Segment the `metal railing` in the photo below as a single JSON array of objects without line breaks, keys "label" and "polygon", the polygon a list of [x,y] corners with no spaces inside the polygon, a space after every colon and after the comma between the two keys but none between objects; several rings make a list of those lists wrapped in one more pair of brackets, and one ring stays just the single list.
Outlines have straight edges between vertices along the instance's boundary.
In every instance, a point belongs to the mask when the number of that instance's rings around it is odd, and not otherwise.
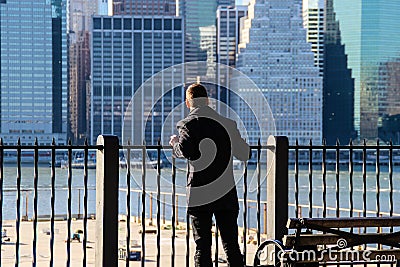
[{"label": "metal railing", "polygon": [[[79,263],[83,266],[90,266],[87,254],[95,254],[95,266],[129,266],[129,251],[132,244],[132,222],[140,223],[140,242],[141,266],[145,267],[148,257],[145,244],[148,240],[146,221],[155,221],[155,266],[164,266],[162,254],[161,225],[167,220],[171,224],[170,231],[169,261],[168,266],[190,266],[192,259],[189,219],[178,199],[184,200],[184,194],[177,189],[182,172],[177,171],[177,161],[169,155],[171,166],[161,166],[165,152],[171,149],[167,146],[132,145],[120,146],[117,136],[99,136],[98,145],[90,146],[55,145],[45,146],[39,145],[23,146],[19,143],[15,146],[4,145],[0,142],[0,232],[4,233],[9,216],[3,216],[3,209],[11,204],[8,199],[15,198],[15,228],[14,257],[14,266],[19,266],[21,257],[21,222],[27,219],[32,233],[30,252],[33,267],[38,265],[38,222],[44,217],[50,221],[48,248],[50,253],[47,265],[57,266],[54,253],[57,239],[56,220],[60,217],[65,217],[66,229],[65,249],[67,266],[74,266],[71,261],[77,257],[71,250],[72,223],[78,220],[83,229],[81,237],[82,244]],[[263,238],[279,239],[284,235],[286,222],[289,216],[319,217],[340,216],[392,216],[400,213],[395,205],[398,201],[397,165],[400,154],[400,146],[363,145],[331,146],[297,145],[289,146],[286,137],[270,137],[267,144],[252,146],[253,156],[252,160],[241,165],[238,189],[242,212],[239,219],[243,254],[252,257],[247,245],[250,227],[255,234],[256,243],[260,244]],[[185,224],[184,259],[178,258],[176,237],[178,224]],[[39,171],[43,168],[41,152],[46,152],[50,162],[50,175],[47,186],[40,185],[46,177]],[[47,193],[49,197],[49,216],[40,216],[38,211],[40,195]],[[118,260],[120,246],[119,223],[125,226],[125,262]],[[88,221],[96,217],[94,253],[88,247],[92,246],[88,241]],[[60,170],[56,169],[57,156],[60,151],[65,155],[64,182],[60,184]],[[33,152],[31,162],[32,176],[24,174],[24,155]],[[77,153],[81,155],[81,171],[78,176],[73,170]],[[130,163],[134,155],[141,155],[140,170],[134,169]],[[218,232],[216,232],[214,246],[214,264],[218,267]],[[96,174],[90,172],[91,155],[96,150]],[[16,185],[3,184],[9,179],[7,172],[11,165]],[[125,151],[126,169],[122,172],[120,166],[121,151]],[[32,201],[25,200],[25,217],[23,213],[23,193],[29,192]],[[57,211],[57,200],[66,205],[66,213]],[[4,267],[6,257],[2,256],[5,246],[0,243],[0,258]],[[6,163],[7,153],[16,155],[14,163]],[[153,151],[154,162],[149,165],[148,152]],[[166,178],[169,182],[169,188],[161,184]],[[140,186],[131,184],[133,175]],[[125,215],[125,222],[118,222],[121,214]],[[155,167],[155,176],[150,176],[150,169]],[[83,200],[75,195],[83,190]],[[58,196],[60,191],[65,192],[65,197]],[[78,201],[78,212],[73,213]],[[250,214],[252,208],[256,210],[256,214]],[[156,184],[149,184],[154,178]],[[28,185],[24,184],[28,180],[32,182]],[[121,203],[125,203],[125,207],[121,209]],[[79,177],[81,182],[75,184]]]},{"label": "metal railing", "polygon": [[[15,249],[14,266],[20,266],[21,257],[20,252],[22,244],[21,243],[21,222],[28,219],[28,202],[26,199],[26,215],[22,217],[21,202],[21,193],[29,191],[22,186],[22,178],[27,179],[27,177],[22,177],[22,170],[27,163],[33,170],[33,186],[30,190],[33,194],[33,212],[31,220],[33,233],[31,250],[32,266],[37,266],[38,260],[38,255],[37,250],[38,244],[38,221],[40,218],[38,212],[38,192],[45,190],[39,187],[39,179],[44,178],[39,176],[39,166],[43,165],[45,161],[49,160],[51,169],[50,179],[50,198],[50,212],[49,216],[50,224],[50,228],[49,232],[50,238],[48,248],[50,253],[49,260],[49,266],[55,266],[54,260],[55,258],[55,221],[57,217],[55,210],[55,206],[56,190],[59,190],[56,185],[56,151],[63,151],[68,157],[67,164],[68,168],[67,181],[67,212],[66,216],[67,228],[66,249],[66,265],[71,267],[71,243],[72,201],[71,193],[72,191],[72,170],[73,150],[79,150],[83,152],[84,156],[83,169],[84,167],[83,182],[83,203],[84,207],[83,212],[82,263],[83,267],[87,265],[87,227],[88,215],[87,211],[88,179],[88,154],[89,149],[101,150],[102,146],[89,146],[87,143],[83,146],[63,145],[56,145],[54,138],[51,145],[38,145],[37,138],[34,145],[26,145],[22,146],[19,139],[16,145],[3,145],[1,138],[0,141],[0,230],[2,237],[2,242],[0,242],[0,260],[5,261],[2,255],[3,247],[3,240],[6,245],[8,238],[3,225],[4,221],[3,213],[4,203],[4,192],[8,190],[4,188],[4,182],[6,179],[4,172],[7,167],[12,168],[16,168],[16,185],[14,189],[16,200],[15,237]],[[15,155],[15,162],[9,162],[10,157]],[[0,265],[7,265],[4,263],[0,263]]]},{"label": "metal railing", "polygon": [[[338,143],[332,146],[322,145],[313,145],[311,141],[309,145],[295,145],[289,147],[290,161],[294,167],[293,174],[290,178],[294,185],[294,215],[308,217],[329,217],[328,211],[334,211],[334,217],[346,216],[350,217],[357,216],[392,216],[400,213],[399,207],[395,210],[394,199],[400,196],[393,194],[398,190],[394,178],[399,178],[395,172],[400,164],[400,146],[391,144],[382,146],[378,142],[374,145],[367,145],[365,139],[361,145],[355,145],[350,141],[349,145],[342,145]],[[301,210],[305,208],[309,212],[306,216]],[[309,197],[307,199],[299,200],[300,195]],[[303,185],[303,190],[300,194],[299,185]],[[330,199],[326,197],[332,192]],[[312,189],[317,187],[318,190]]]},{"label": "metal railing", "polygon": [[[136,156],[140,152],[141,167],[140,194],[140,211],[141,231],[141,266],[146,266],[147,249],[145,244],[147,231],[146,218],[146,211],[148,195],[155,194],[154,201],[151,195],[149,199],[150,220],[153,220],[152,212],[153,200],[156,204],[156,216],[155,220],[156,232],[156,251],[155,262],[156,266],[161,266],[161,213],[163,212],[161,195],[170,194],[171,212],[170,216],[171,225],[170,266],[190,266],[190,223],[187,213],[184,220],[185,228],[185,259],[177,264],[176,257],[176,248],[177,204],[176,197],[180,195],[177,191],[177,170],[176,159],[171,157],[170,192],[161,192],[161,180],[162,174],[161,159],[162,151],[171,149],[170,146],[156,145],[127,145],[118,147],[125,151],[126,159],[126,200],[126,226],[125,246],[127,253],[123,254],[126,266],[129,266],[129,251],[131,239],[131,193],[138,190],[131,188],[131,156],[134,150]],[[118,139],[111,136],[103,136],[97,143],[105,149],[97,157],[97,207],[96,217],[98,228],[96,245],[103,249],[97,253],[104,253],[100,256],[96,253],[96,266],[115,266],[119,263],[115,255],[115,250],[118,246],[118,230],[116,225],[112,224],[106,226],[106,219],[114,218],[113,223],[118,217],[117,205],[119,198],[112,189],[122,182],[117,179],[109,179],[110,176],[116,177],[115,173],[106,175],[98,171],[104,169],[105,174],[111,166],[113,170],[118,164],[118,158],[113,156],[102,160],[102,155],[106,156],[110,150],[115,151]],[[256,217],[255,238],[258,245],[261,240],[262,231],[268,236],[273,237],[278,233],[283,232],[278,220],[285,220],[284,215],[288,204],[281,197],[271,193],[266,201],[261,199],[261,187],[262,181],[261,158],[262,152],[272,151],[275,147],[275,139],[270,139],[274,141],[270,144],[264,145],[259,144],[251,147],[255,157],[255,165],[254,176],[256,183],[255,199],[248,199],[248,164],[244,161],[242,173],[242,196],[240,200],[242,204],[241,226],[243,239],[243,252],[245,260],[247,255],[247,241],[249,226],[248,217],[249,203],[255,203]],[[280,158],[285,156],[279,155],[276,160],[270,162],[270,166],[266,168],[265,178],[274,182],[276,187],[289,188],[282,182],[288,179],[274,179],[285,173],[284,168],[274,166],[280,162],[286,162]],[[147,172],[148,159],[147,155],[149,151],[156,151],[155,155],[156,183],[154,192],[150,190],[146,186],[149,179]],[[218,228],[216,224],[215,237],[215,248],[214,265],[218,266],[219,257],[218,238]],[[266,216],[267,204],[272,203],[269,208],[275,211],[274,215]],[[282,148],[287,150],[287,139],[283,138]],[[278,224],[267,224],[267,218],[278,222]],[[108,215],[102,215],[100,208],[108,211]],[[261,215],[264,210],[263,225],[262,225]],[[105,202],[113,205],[106,208]],[[106,166],[102,162],[107,162]],[[107,182],[107,186],[103,185]]]}]

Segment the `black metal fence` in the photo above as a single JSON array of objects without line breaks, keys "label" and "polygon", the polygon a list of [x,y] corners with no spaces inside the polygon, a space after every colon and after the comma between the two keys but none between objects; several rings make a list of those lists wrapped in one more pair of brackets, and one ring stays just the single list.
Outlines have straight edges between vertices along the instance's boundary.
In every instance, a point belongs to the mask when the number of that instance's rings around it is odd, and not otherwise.
[{"label": "black metal fence", "polygon": [[[316,146],[311,143],[307,145],[295,145],[290,147],[290,162],[293,167],[292,179],[294,190],[294,216],[299,217],[336,217],[345,216],[349,217],[386,216],[400,215],[400,207],[394,205],[399,202],[399,193],[400,146],[396,146],[391,143],[387,145],[380,145],[378,141],[375,145],[367,145],[365,139],[361,145],[355,145],[350,141],[349,145],[342,145],[338,143],[333,146],[320,145]],[[298,186],[303,186],[302,191]]]},{"label": "black metal fence", "polygon": [[[169,257],[168,266],[191,266],[193,247],[190,235],[189,219],[184,211],[184,194],[177,189],[183,172],[178,169],[178,161],[165,153],[171,148],[160,144],[155,146],[135,145],[119,146],[116,136],[101,136],[97,145],[72,146],[67,145],[33,146],[6,146],[0,143],[0,229],[3,236],[7,219],[2,212],[9,204],[5,195],[13,191],[15,207],[15,236],[8,242],[5,236],[0,244],[0,258],[3,266],[7,266],[5,257],[1,254],[6,246],[13,246],[14,266],[21,265],[21,244],[21,236],[27,234],[21,231],[21,222],[27,219],[32,233],[30,258],[34,267],[38,265],[38,222],[41,218],[38,212],[39,199],[43,191],[48,191],[50,200],[48,221],[50,225],[48,246],[49,254],[46,265],[56,266],[55,257],[56,220],[61,217],[65,218],[66,233],[65,244],[66,266],[76,266],[71,262],[78,257],[81,266],[92,266],[93,262],[88,255],[95,254],[94,266],[130,266],[130,250],[132,243],[132,222],[140,223],[140,265],[167,266],[161,253],[163,244],[169,242]],[[288,217],[372,216],[393,216],[400,212],[395,203],[399,203],[400,175],[400,146],[388,145],[341,145],[331,146],[297,145],[289,146],[286,137],[270,137],[267,144],[252,146],[253,158],[248,162],[240,164],[240,178],[237,185],[241,204],[241,212],[239,220],[243,251],[249,262],[254,249],[248,249],[247,241],[251,230],[254,234],[254,243],[259,244],[265,238],[280,239],[285,232],[285,225]],[[72,251],[71,244],[76,233],[72,232],[72,224],[77,219],[83,227],[79,237],[82,246],[79,255]],[[155,261],[150,263],[146,243],[149,239],[149,229],[155,231]],[[177,224],[185,225],[184,258],[181,249],[177,253]],[[59,175],[56,168],[59,153],[64,154],[65,184],[59,185]],[[65,191],[66,216],[56,213],[57,200],[60,189]],[[46,152],[50,162],[50,178],[40,174],[42,152]],[[29,154],[31,158],[32,177],[23,177],[24,159]],[[94,245],[88,241],[88,222],[96,218]],[[4,185],[10,173],[4,173],[11,165],[14,169],[15,186]],[[162,239],[161,225],[166,221],[170,223],[169,240]],[[215,266],[219,265],[218,231],[215,232],[214,257]],[[96,174],[91,172],[93,150],[96,154]],[[125,229],[124,243],[118,233],[122,223]],[[25,212],[23,206],[24,192],[29,192],[31,201],[25,200]],[[73,168],[82,168],[80,176],[75,178]],[[39,186],[42,179],[49,179],[47,188]],[[15,163],[6,162],[11,156],[15,156]],[[23,184],[27,179],[33,182],[30,187]],[[82,180],[78,186],[72,183],[78,178]],[[89,212],[93,203],[97,212]],[[118,222],[121,214],[125,215],[123,222]],[[150,175],[150,170],[155,170],[155,176]],[[78,212],[72,212],[78,204]],[[81,161],[75,161],[78,154]],[[121,208],[121,203],[125,203],[125,207]],[[170,163],[164,164],[168,158]]]}]

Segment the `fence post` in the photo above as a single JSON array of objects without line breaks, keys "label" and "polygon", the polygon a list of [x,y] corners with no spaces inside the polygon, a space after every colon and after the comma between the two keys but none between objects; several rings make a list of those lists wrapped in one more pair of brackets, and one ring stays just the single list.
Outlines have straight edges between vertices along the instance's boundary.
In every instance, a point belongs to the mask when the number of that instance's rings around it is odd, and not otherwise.
[{"label": "fence post", "polygon": [[281,240],[286,232],[286,225],[288,218],[288,138],[284,136],[269,136],[267,145],[274,147],[267,150],[267,209],[268,213],[267,220],[267,239]]},{"label": "fence post", "polygon": [[119,141],[117,136],[111,135],[100,135],[97,140],[97,145],[103,145],[103,150],[97,150],[96,163],[96,227],[95,266],[103,267],[114,266],[118,266],[118,198],[119,176]]}]

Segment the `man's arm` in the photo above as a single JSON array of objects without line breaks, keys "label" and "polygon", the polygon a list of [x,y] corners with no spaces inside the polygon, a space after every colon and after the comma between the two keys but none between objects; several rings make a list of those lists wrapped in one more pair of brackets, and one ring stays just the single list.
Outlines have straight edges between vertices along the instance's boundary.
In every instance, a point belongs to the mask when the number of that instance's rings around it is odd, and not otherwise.
[{"label": "man's arm", "polygon": [[180,121],[177,125],[179,136],[177,137],[171,137],[170,145],[173,147],[173,155],[178,158],[185,158],[189,160],[193,160],[198,159],[200,155],[199,156],[198,148],[194,143],[193,136],[190,135],[191,133],[186,124]]},{"label": "man's arm", "polygon": [[233,121],[233,125],[231,133],[231,137],[232,151],[234,156],[238,159],[243,161],[247,161],[251,156],[251,151],[249,146],[241,136],[241,135],[237,127],[237,125],[235,121]]}]

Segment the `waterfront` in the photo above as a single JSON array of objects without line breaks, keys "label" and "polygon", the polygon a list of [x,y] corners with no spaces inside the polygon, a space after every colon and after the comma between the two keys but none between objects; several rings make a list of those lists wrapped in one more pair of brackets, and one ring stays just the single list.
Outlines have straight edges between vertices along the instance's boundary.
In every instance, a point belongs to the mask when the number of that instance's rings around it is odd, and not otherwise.
[{"label": "waterfront", "polygon": [[[17,168],[13,166],[4,166],[3,195],[3,220],[12,220],[16,218],[16,186]],[[51,168],[44,166],[39,166],[38,191],[38,214],[41,218],[50,215],[51,177]],[[22,166],[21,171],[21,216],[28,215],[28,219],[33,217],[33,181],[34,169],[30,166]],[[55,213],[60,217],[67,215],[68,181],[68,169],[57,168],[55,174]],[[72,169],[72,177],[72,214],[83,216],[84,205],[83,200],[84,189],[83,177],[84,171],[80,169]],[[162,216],[168,220],[171,216],[171,171],[168,167],[161,170],[161,188]],[[380,212],[384,215],[390,211],[389,202],[390,193],[389,170],[387,166],[380,167],[379,187]],[[374,166],[368,166],[366,174],[366,189],[367,209],[372,212],[376,212],[377,198],[377,174]],[[131,184],[131,213],[134,217],[141,212],[141,170],[134,169],[130,178]],[[361,166],[355,166],[353,178],[353,194],[354,210],[363,210],[363,175]],[[339,182],[339,204],[342,209],[349,208],[350,199],[349,186],[349,174],[346,166],[341,166]],[[323,187],[321,166],[314,166],[312,180],[313,206],[323,206]],[[178,214],[180,222],[185,220],[185,192],[186,174],[184,170],[177,170],[176,184],[179,206]],[[334,168],[328,168],[326,176],[326,199],[327,207],[336,207],[336,172]],[[309,196],[309,178],[307,166],[301,166],[299,173],[299,204],[308,206]],[[146,216],[149,217],[150,192],[154,192],[151,196],[156,198],[156,170],[148,168],[146,172],[146,190],[147,194],[146,203]],[[88,214],[95,214],[95,197],[96,175],[95,170],[88,170]],[[395,166],[393,173],[393,213],[400,213],[400,167]],[[120,190],[119,213],[126,214],[126,169],[120,169]],[[257,197],[257,180],[254,167],[250,166],[248,174],[248,199],[254,201]],[[293,168],[289,172],[289,203],[295,204],[295,174]],[[250,227],[256,227],[256,204],[250,201],[248,215]],[[239,198],[243,198],[243,183],[242,170],[235,170]],[[265,182],[266,170],[261,168],[261,178],[260,196],[262,203],[266,198]],[[312,216],[322,216],[322,210],[315,207]],[[152,199],[153,218],[156,214],[156,201]],[[289,216],[294,216],[294,208],[292,204],[289,208]],[[302,209],[304,217],[308,217],[308,210],[306,206]],[[348,212],[342,211],[341,216],[347,216]],[[336,212],[332,211],[328,216],[334,216]],[[353,216],[359,216],[356,211]]]},{"label": "waterfront", "polygon": [[[65,266],[67,258],[66,238],[67,234],[67,223],[64,221],[55,221],[54,251],[54,266]],[[18,263],[20,267],[32,266],[33,222],[22,222],[21,227],[21,236],[20,257]],[[50,252],[50,237],[47,233],[50,227],[50,222],[38,222],[38,228],[37,251],[37,266],[49,266]],[[2,255],[0,265],[6,267],[15,266],[15,223],[12,221],[5,221],[4,224],[11,241],[3,243],[2,248]],[[175,260],[177,266],[184,266],[186,257],[186,241],[185,243],[186,229],[176,231],[176,236],[175,247],[176,245]],[[88,220],[87,254],[86,261],[88,266],[95,266],[95,220]],[[162,266],[171,266],[171,230],[161,230],[161,255]],[[146,248],[146,266],[156,266],[156,234],[147,234],[145,246]],[[71,266],[82,266],[83,252],[83,244],[74,240],[71,244]],[[140,227],[138,223],[131,222],[131,250],[141,251],[141,238],[139,232]],[[119,242],[121,247],[124,246],[126,227],[124,222],[119,222]],[[247,244],[247,263],[252,262],[256,248],[255,244]],[[72,221],[72,230],[83,229],[83,224],[81,220]],[[190,266],[193,266],[194,242],[190,239]],[[219,258],[225,258],[221,243],[219,243]],[[141,261],[131,261],[129,266],[141,266]],[[120,260],[118,266],[126,266],[124,261]],[[226,266],[221,263],[220,266]],[[154,226],[147,228],[155,228]]]}]

